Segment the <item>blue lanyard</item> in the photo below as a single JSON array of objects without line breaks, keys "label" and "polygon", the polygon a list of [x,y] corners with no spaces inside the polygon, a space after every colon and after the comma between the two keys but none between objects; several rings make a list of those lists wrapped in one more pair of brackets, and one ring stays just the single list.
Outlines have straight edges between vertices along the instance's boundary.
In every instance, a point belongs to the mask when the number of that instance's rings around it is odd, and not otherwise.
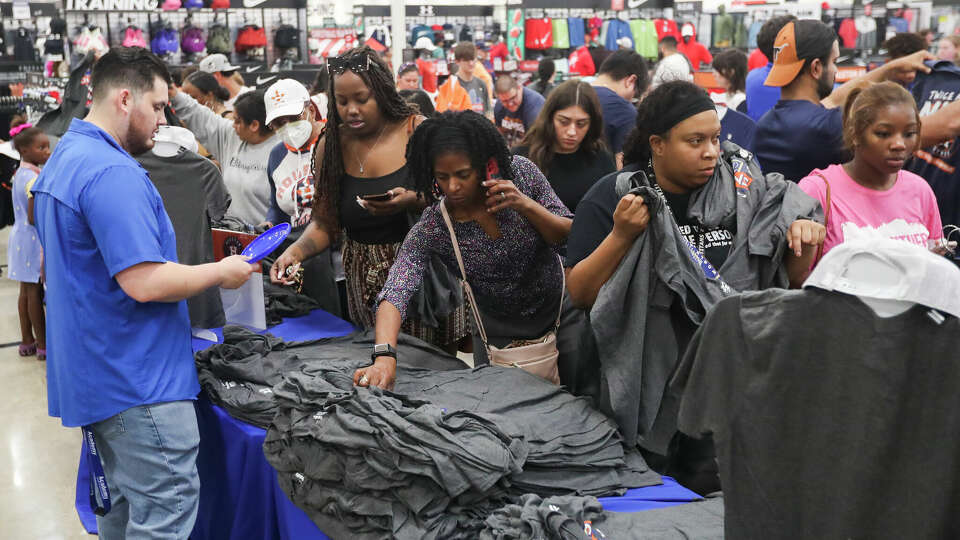
[{"label": "blue lanyard", "polygon": [[84,440],[83,446],[90,471],[90,508],[97,516],[104,516],[111,510],[111,501],[109,489],[106,480],[102,462],[95,440],[92,430],[87,427],[81,427]]}]

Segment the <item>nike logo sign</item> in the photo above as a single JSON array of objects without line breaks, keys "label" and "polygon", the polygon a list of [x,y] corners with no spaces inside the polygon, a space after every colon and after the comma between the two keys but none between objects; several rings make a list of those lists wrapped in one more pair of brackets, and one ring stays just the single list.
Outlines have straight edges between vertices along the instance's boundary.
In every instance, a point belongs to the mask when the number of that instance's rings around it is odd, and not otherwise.
[{"label": "nike logo sign", "polygon": [[627,5],[628,9],[632,9],[637,8],[642,5],[646,3],[648,0],[628,0]]},{"label": "nike logo sign", "polygon": [[272,76],[270,77],[265,77],[267,78],[259,77],[255,80],[258,87],[269,82],[277,78],[277,76]]},{"label": "nike logo sign", "polygon": [[243,0],[243,6],[246,8],[253,8],[258,6],[268,1],[269,0]]},{"label": "nike logo sign", "polygon": [[263,66],[259,65],[256,65],[245,68],[246,73],[252,73],[259,70]]}]

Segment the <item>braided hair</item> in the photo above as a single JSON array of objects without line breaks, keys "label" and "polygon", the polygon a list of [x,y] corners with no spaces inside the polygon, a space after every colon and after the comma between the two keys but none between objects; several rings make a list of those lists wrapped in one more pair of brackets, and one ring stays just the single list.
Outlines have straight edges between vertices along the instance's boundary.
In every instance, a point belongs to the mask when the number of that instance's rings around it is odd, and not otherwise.
[{"label": "braided hair", "polygon": [[[313,217],[323,226],[331,237],[336,237],[339,232],[339,203],[341,191],[341,183],[346,173],[343,158],[343,150],[340,138],[340,132],[342,120],[334,101],[336,81],[341,75],[330,74],[327,94],[331,102],[324,138],[322,162],[317,170],[317,154],[321,144],[316,144],[311,159],[311,171],[314,178],[316,194],[313,205]],[[369,60],[369,69],[355,74],[360,78],[371,92],[386,123],[397,123],[415,114],[417,110],[399,96],[391,70],[369,46],[363,46],[346,51],[338,58],[349,61]]]},{"label": "braided hair", "polygon": [[501,179],[514,180],[515,174],[512,165],[512,156],[503,137],[492,122],[483,116],[473,111],[448,111],[425,121],[415,130],[408,144],[406,156],[409,175],[415,190],[424,196],[428,204],[436,202],[439,194],[434,177],[434,164],[437,157],[447,152],[462,152],[468,156],[471,164],[481,178],[486,178],[487,165],[491,159],[496,161]]}]

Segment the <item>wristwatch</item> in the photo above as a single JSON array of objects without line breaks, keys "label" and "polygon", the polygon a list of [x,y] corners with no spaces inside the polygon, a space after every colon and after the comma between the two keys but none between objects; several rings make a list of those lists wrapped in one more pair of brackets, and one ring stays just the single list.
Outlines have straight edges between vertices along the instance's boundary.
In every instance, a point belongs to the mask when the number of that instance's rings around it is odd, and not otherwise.
[{"label": "wristwatch", "polygon": [[385,356],[393,357],[395,360],[397,357],[397,350],[388,343],[384,343],[382,344],[375,344],[373,352],[371,355],[371,359],[375,361],[378,357]]}]

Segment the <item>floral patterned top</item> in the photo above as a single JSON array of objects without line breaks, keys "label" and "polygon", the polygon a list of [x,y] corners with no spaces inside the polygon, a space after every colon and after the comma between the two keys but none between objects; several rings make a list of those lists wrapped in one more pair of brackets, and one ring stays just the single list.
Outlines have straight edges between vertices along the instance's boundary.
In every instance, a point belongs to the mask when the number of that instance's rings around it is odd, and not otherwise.
[{"label": "floral patterned top", "polygon": [[[484,317],[531,318],[545,306],[556,306],[562,287],[562,268],[557,256],[564,245],[550,246],[530,222],[516,210],[509,208],[494,214],[500,233],[497,239],[490,238],[477,222],[453,222],[469,281]],[[405,320],[410,299],[422,283],[424,271],[432,254],[436,254],[458,277],[460,273],[449,234],[438,202],[424,211],[420,221],[409,231],[376,304],[386,299],[397,308]],[[541,171],[525,157],[513,156],[514,180],[517,189],[556,215],[570,218],[574,215],[562,203]]]}]

